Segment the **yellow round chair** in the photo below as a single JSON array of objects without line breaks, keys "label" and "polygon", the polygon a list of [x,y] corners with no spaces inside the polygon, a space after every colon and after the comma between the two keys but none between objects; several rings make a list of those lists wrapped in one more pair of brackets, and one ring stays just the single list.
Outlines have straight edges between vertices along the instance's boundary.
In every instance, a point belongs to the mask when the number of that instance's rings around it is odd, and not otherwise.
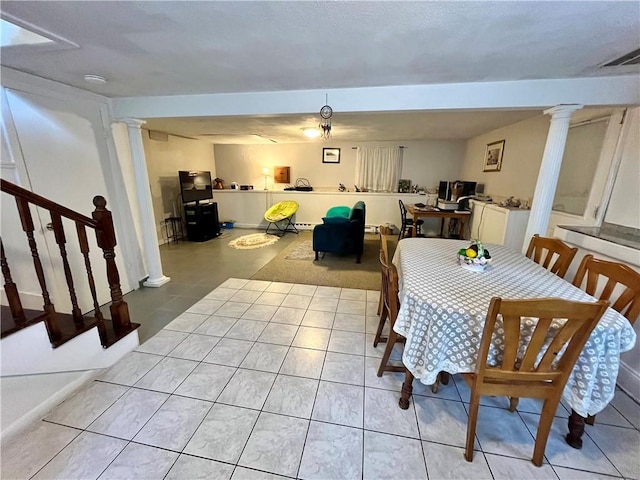
[{"label": "yellow round chair", "polygon": [[[299,206],[297,202],[289,200],[279,202],[270,207],[266,212],[264,216],[265,220],[269,223],[265,233],[269,234],[269,228],[274,224],[281,236],[286,232],[290,232],[298,234],[299,232],[293,223],[292,220],[293,215],[297,212]],[[283,222],[287,222],[283,228],[280,227],[279,222]]]}]

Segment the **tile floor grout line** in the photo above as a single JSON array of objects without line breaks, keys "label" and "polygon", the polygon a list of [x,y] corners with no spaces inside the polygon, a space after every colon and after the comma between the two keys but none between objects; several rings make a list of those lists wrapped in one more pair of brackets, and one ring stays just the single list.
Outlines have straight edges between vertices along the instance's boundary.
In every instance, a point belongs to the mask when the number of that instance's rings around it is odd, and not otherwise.
[{"label": "tile floor grout line", "polygon": [[322,374],[326,360],[326,350],[323,358],[322,365],[319,376],[315,395],[309,420],[308,421],[307,429],[305,433],[305,438],[303,444],[302,452],[301,454],[296,473],[296,478],[299,478],[300,474],[300,470],[302,465],[302,460],[304,456],[304,451],[306,447],[306,443],[308,436],[311,424],[311,420],[317,399],[320,383],[322,380]]},{"label": "tile floor grout line", "polygon": [[[629,418],[614,405],[610,401],[608,405],[611,405],[617,413],[624,418],[631,426],[630,428],[632,428],[638,431],[640,431],[640,427],[636,427],[634,423],[629,420]],[[637,408],[640,409],[640,404],[637,403],[632,397],[628,395],[622,389],[621,392],[626,395],[635,403]],[[618,426],[620,425],[614,425],[610,424],[609,425],[614,426]],[[619,426],[621,427],[625,428],[624,426]],[[597,418],[597,413],[596,415],[596,420]],[[594,425],[595,423],[595,418],[594,420]],[[630,427],[625,427],[628,428]]]},{"label": "tile floor grout line", "polygon": [[[484,459],[490,474],[493,480],[494,479],[495,480],[495,475],[492,470],[491,465],[488,458],[487,459],[487,454],[483,451],[481,450],[480,452],[482,455]],[[464,451],[463,454],[464,456]]]},{"label": "tile floor grout line", "polygon": [[[236,462],[236,468],[234,468],[234,473],[237,466],[238,466],[244,452],[251,436],[253,433],[262,413],[263,413],[264,406],[272,390],[276,380],[277,380],[277,376],[282,367],[282,364],[276,374],[275,372],[276,377],[271,385],[267,394],[264,401],[261,406],[257,417],[245,442]],[[257,342],[254,341],[252,346],[247,353],[240,362],[240,366],[242,364],[253,347]],[[218,396],[218,398],[223,394],[224,388]],[[288,347],[287,355],[291,348],[291,346]],[[238,365],[236,372],[241,368]],[[246,408],[244,407],[238,407],[241,408]],[[269,413],[268,411],[264,413]],[[297,329],[296,332],[297,335]],[[286,354],[285,357],[286,360]],[[284,358],[283,361],[284,364]],[[295,339],[295,334],[294,337]],[[234,375],[235,377],[235,372]]]},{"label": "tile floor grout line", "polygon": [[126,444],[118,453],[108,464],[100,473],[96,478],[100,478],[106,471],[124,451],[128,446],[132,443],[131,440],[126,440]]},{"label": "tile floor grout line", "polygon": [[[588,431],[588,430],[585,423],[584,435],[585,433],[591,441],[595,444],[596,448],[601,451],[604,456],[610,463],[620,475],[620,477],[625,477],[620,470],[616,465],[609,457],[606,453],[591,436]],[[617,427],[612,427],[615,428]]]},{"label": "tile floor grout line", "polygon": [[[320,350],[325,352],[323,360],[323,364],[321,369],[320,378],[312,380],[317,380],[317,386],[314,398],[311,413],[312,417],[314,408],[316,403],[319,390],[320,382],[325,381],[331,383],[339,384],[354,385],[348,383],[336,382],[332,380],[322,380],[321,378],[324,368],[326,360],[326,356],[329,351],[328,344],[326,349]],[[457,382],[456,383],[454,379],[454,385],[459,396],[461,400],[456,400],[448,398],[441,398],[435,397],[428,395],[423,395],[415,394],[420,397],[427,398],[432,398],[436,400],[442,400],[459,401],[463,403],[463,408],[467,411],[467,406],[462,398]],[[209,410],[210,411],[216,403],[221,403],[216,400],[222,393],[227,386],[229,382],[237,372],[241,368],[238,366],[234,366],[235,370],[234,373],[227,382],[218,395],[215,401],[211,402],[212,404]],[[305,419],[308,420],[307,432],[305,438],[305,446],[304,444],[298,467],[298,474],[302,463],[302,456],[306,447],[306,442],[309,432],[310,428],[310,424],[313,418]],[[145,445],[151,448],[157,448],[167,450],[161,447],[157,447],[144,444],[137,441],[132,440],[122,439],[127,442],[127,443],[121,452],[118,453],[115,458],[119,458],[118,457],[126,447],[132,443],[137,444]],[[370,386],[366,385],[366,379],[364,385],[357,385],[362,388],[364,393],[366,393],[366,389],[368,388],[389,391],[396,391],[396,389],[390,389],[382,388],[378,386]],[[522,417],[522,414],[526,414],[531,413],[535,414],[535,412],[522,412],[518,410],[517,412],[520,419],[525,425],[531,436],[533,436],[530,429]],[[425,467],[427,467],[426,462],[426,457],[424,449],[425,443],[431,443],[438,444],[438,442],[431,442],[417,438],[421,442],[422,448],[423,456],[425,463]],[[122,394],[124,395],[132,389],[147,390],[154,392],[158,392],[156,390],[142,389],[133,385],[121,385],[122,386],[128,387],[126,391]],[[275,379],[271,386],[268,394],[259,411],[259,416],[264,410],[264,406],[275,384]],[[513,457],[507,454],[492,454],[491,455],[512,459],[527,460],[520,457]],[[211,364],[210,362],[205,362],[204,359],[199,361],[189,360],[197,364],[187,377],[197,368],[197,365],[206,364],[204,365]],[[364,400],[365,396],[363,394],[363,425],[362,429],[363,441],[364,439],[364,432],[368,431],[377,432],[374,430],[368,430],[364,428]],[[481,449],[483,455],[491,473],[492,477],[494,476],[488,461],[487,456],[487,452],[485,452]],[[248,354],[255,345],[257,343],[266,343],[264,342],[258,342],[257,340],[252,342],[251,348],[243,358],[241,362],[245,360]],[[366,377],[366,371],[367,367],[366,362],[366,358],[380,358],[378,357],[366,357],[366,344],[365,342],[365,353],[364,372]],[[406,437],[399,435],[382,432],[378,432],[378,433],[395,436],[397,437],[404,438],[412,439],[412,437]],[[184,448],[179,452],[175,450],[169,450],[169,451],[178,453],[178,457],[176,459],[176,463],[180,456],[181,455],[189,455],[187,454],[183,454]],[[175,393],[169,393],[167,398],[163,404],[164,405],[168,400],[172,396],[183,397]],[[628,427],[614,425],[604,424],[610,427],[615,428],[623,428],[629,431]],[[574,470],[583,471],[591,473],[598,473],[587,470],[583,470],[577,469],[573,467],[561,467],[566,468]],[[494,409],[498,409],[502,410],[501,408],[490,405],[483,405],[483,407]],[[108,435],[103,434],[89,431],[85,429],[81,431],[86,431],[95,435],[108,436]],[[363,456],[362,467],[363,471],[362,475],[364,476],[364,440],[363,443]],[[252,429],[252,431],[247,439],[247,442],[245,442],[245,446],[243,448],[243,452],[246,447],[246,444],[252,433],[255,428],[255,423]],[[294,339],[299,331],[302,325],[298,323]],[[276,414],[274,415],[279,415],[296,418],[302,418],[300,417],[296,417],[292,415]],[[171,352],[161,356],[168,358],[176,358],[170,356]],[[277,380],[278,375],[286,375],[279,373],[281,369],[282,365],[281,365],[277,373],[275,373]],[[609,460],[605,453],[605,457],[613,464],[616,471],[620,472],[615,464]],[[415,396],[414,398],[414,411],[416,418],[417,422],[417,409],[415,409]],[[556,476],[558,476],[555,470],[554,465],[549,464],[552,468],[552,470]],[[194,334],[194,332],[181,332],[188,335],[183,341],[190,335]],[[293,347],[292,343],[286,347],[288,347],[287,354]],[[247,468],[251,470],[262,471],[251,467],[241,467],[243,468]],[[233,469],[233,473],[240,465],[236,463]],[[111,384],[111,382],[105,382],[97,379],[93,380],[102,382],[106,384]],[[158,410],[163,406],[161,405],[154,413],[151,418],[156,415]],[[319,420],[315,420],[318,422],[332,424],[331,422],[327,422]],[[418,423],[418,437],[420,437],[420,433],[419,422]],[[592,440],[601,451],[600,446],[592,439]],[[70,428],[77,430],[77,427],[69,427],[65,425],[65,427]],[[73,442],[81,433],[75,437],[69,443]],[[198,400],[202,400],[204,399],[199,399],[195,397],[185,397],[188,398],[193,398]],[[66,446],[59,452],[53,457],[55,458]],[[236,318],[236,322],[241,319],[243,318],[241,316],[240,318]],[[56,423],[44,420],[46,422],[54,424]],[[167,473],[168,474],[175,463],[169,469]],[[334,328],[329,328],[330,331],[333,332]],[[310,310],[307,307],[305,314]],[[293,377],[297,377],[296,375],[288,375]],[[201,423],[194,432],[199,428],[202,423]],[[136,434],[141,430],[145,427],[143,426]],[[230,337],[223,337],[218,338],[232,338]],[[298,377],[300,378],[310,378],[308,377]],[[211,460],[205,457],[201,457],[206,459]],[[335,312],[334,314],[334,322],[335,320]],[[184,380],[179,384],[181,384],[186,380]],[[173,391],[175,392],[179,386]],[[168,392],[160,392],[166,394]],[[220,462],[225,464],[228,462]],[[141,353],[148,353],[146,352],[138,352]],[[245,407],[237,407],[240,408],[247,408]],[[245,369],[248,370],[254,370],[252,369]],[[116,399],[113,403],[117,402]],[[305,346],[300,348],[306,348]],[[262,372],[262,370],[256,370]],[[268,373],[274,373],[273,371]],[[114,385],[120,385],[116,383]],[[561,418],[560,416],[555,418]],[[341,424],[333,424],[335,425],[339,425]],[[442,445],[448,445],[447,443]],[[106,409],[108,410],[111,406]],[[624,415],[621,414],[625,419]],[[239,461],[240,456],[237,460]],[[618,478],[616,477],[610,477],[613,478]],[[273,323],[278,323],[277,321]],[[365,325],[365,330],[366,328],[366,323]],[[341,331],[340,329],[336,331]],[[365,336],[366,334],[366,329],[365,331]],[[150,370],[154,369],[152,367]],[[148,371],[145,375],[149,373]],[[264,413],[269,413],[268,411]],[[148,419],[147,423],[150,421]],[[58,425],[63,425],[62,423]],[[350,428],[354,428],[349,426],[348,426]],[[113,438],[118,438],[117,436]],[[605,473],[601,475],[606,475]],[[194,456],[198,457],[195,455],[191,455]],[[178,347],[176,346],[174,349]],[[215,348],[215,346],[211,349]],[[589,438],[592,438],[590,437],[588,434]],[[189,441],[188,439],[187,445]],[[109,465],[114,462],[113,461]],[[98,418],[102,415],[101,414]],[[534,439],[535,442],[535,436]],[[271,322],[266,322],[269,323]],[[293,339],[292,342],[293,344]],[[285,357],[286,359],[286,354]],[[284,364],[284,359],[283,362]],[[468,416],[468,411],[467,414]],[[620,413],[622,412],[617,412]],[[257,424],[257,419],[256,422]],[[634,429],[637,430],[639,429]],[[478,442],[479,444],[479,439]],[[456,447],[459,448],[461,447]],[[562,466],[557,466],[560,467]],[[427,474],[428,476],[428,471]]]},{"label": "tile floor grout line", "polygon": [[415,400],[414,402],[414,412],[418,429],[418,434],[419,438],[418,440],[420,444],[422,455],[423,460],[425,467],[425,471],[427,475],[427,480],[430,478],[429,473],[429,466],[426,458],[425,447],[425,442],[422,438],[422,433],[420,427],[420,423],[418,419],[418,412],[416,407],[415,409]]}]

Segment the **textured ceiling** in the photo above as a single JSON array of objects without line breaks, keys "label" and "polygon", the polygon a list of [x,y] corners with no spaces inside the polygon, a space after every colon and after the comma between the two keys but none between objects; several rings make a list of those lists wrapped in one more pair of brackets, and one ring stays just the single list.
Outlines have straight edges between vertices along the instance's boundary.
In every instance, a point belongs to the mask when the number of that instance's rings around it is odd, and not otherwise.
[{"label": "textured ceiling", "polygon": [[[597,66],[638,47],[640,35],[640,6],[639,2],[499,1],[374,2],[310,1],[253,2],[143,1],[138,2],[98,1],[2,1],[2,12],[77,44],[79,48],[25,54],[23,49],[11,47],[2,51],[1,64],[109,96],[133,96],[314,89],[574,77],[607,74]],[[103,75],[111,80],[106,86],[91,86],[83,81],[84,73]]]},{"label": "textured ceiling", "polygon": [[[455,83],[596,76],[638,73],[638,66],[602,69],[598,66],[638,47],[640,40],[640,2],[498,1],[371,2],[315,1],[247,2],[151,1],[129,2],[107,1],[20,1],[1,1],[2,16],[20,24],[28,24],[65,40],[64,49],[3,47],[0,59],[2,65],[111,97],[277,91],[443,83]],[[538,113],[522,112],[484,112],[473,115],[436,113],[334,115],[334,138],[350,141],[431,138],[466,138]],[[149,122],[149,128],[192,136],[207,135],[213,142],[228,143],[299,141],[302,126],[317,126],[318,117],[291,116],[274,118],[158,119]],[[94,85],[84,82],[83,74],[96,74],[109,78],[107,85]]]},{"label": "textured ceiling", "polygon": [[[425,139],[452,140],[465,139],[541,114],[537,111],[523,111],[459,112],[417,112],[358,114],[337,112],[333,119],[332,140],[357,142],[372,141],[418,140]],[[205,140],[214,143],[241,144],[317,142],[322,140],[317,139],[313,140],[307,139],[302,133],[303,128],[317,128],[320,119],[319,115],[314,116],[302,115],[288,115],[267,117],[248,117],[167,118],[148,119],[145,128]]]}]

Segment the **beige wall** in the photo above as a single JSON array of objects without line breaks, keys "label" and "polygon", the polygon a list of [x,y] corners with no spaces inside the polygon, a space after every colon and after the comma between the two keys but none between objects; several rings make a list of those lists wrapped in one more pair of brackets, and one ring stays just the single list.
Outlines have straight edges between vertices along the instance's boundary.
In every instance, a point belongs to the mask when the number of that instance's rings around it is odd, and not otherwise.
[{"label": "beige wall", "polygon": [[181,203],[178,176],[178,170],[203,170],[211,172],[212,179],[216,177],[216,172],[213,145],[207,142],[168,135],[167,142],[149,139],[148,131],[143,129],[142,134],[149,178],[159,243],[164,243],[166,240],[161,228],[161,222],[167,217],[176,214],[181,215]]},{"label": "beige wall", "polygon": [[[460,178],[462,161],[465,153],[465,141],[427,141],[387,142],[356,142],[344,143],[328,141],[321,141],[309,143],[267,145],[215,145],[216,170],[227,186],[233,181],[243,184],[253,184],[255,189],[264,190],[264,178],[261,171],[266,166],[272,170],[274,166],[291,166],[291,184],[298,178],[306,178],[316,190],[337,190],[338,184],[343,182],[352,192],[355,176],[356,151],[352,146],[384,146],[403,145],[407,147],[403,151],[403,172],[401,178],[411,179],[412,183],[431,188],[436,186],[440,180],[454,180]],[[340,164],[322,164],[322,147],[341,148]],[[272,174],[268,179],[268,189],[274,188]],[[274,189],[281,189],[286,185],[278,184]]]},{"label": "beige wall", "polygon": [[[541,115],[473,138],[468,141],[462,169],[465,179],[485,184],[485,193],[493,196],[495,200],[500,198],[513,196],[517,198],[531,200],[534,193],[549,126],[549,116]],[[505,139],[501,172],[483,172],[484,158],[487,144]]]}]

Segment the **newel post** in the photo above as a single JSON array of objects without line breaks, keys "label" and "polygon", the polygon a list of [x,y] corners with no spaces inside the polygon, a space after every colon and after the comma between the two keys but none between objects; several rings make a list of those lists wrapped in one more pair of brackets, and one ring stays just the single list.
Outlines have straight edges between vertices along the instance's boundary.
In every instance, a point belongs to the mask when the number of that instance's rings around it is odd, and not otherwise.
[{"label": "newel post", "polygon": [[115,261],[115,253],[114,249],[117,244],[115,234],[111,212],[106,209],[106,199],[100,195],[93,198],[93,203],[96,208],[92,213],[92,217],[98,224],[96,231],[96,237],[98,246],[103,250],[103,255],[106,262],[106,269],[112,302],[110,306],[110,310],[114,329],[117,334],[126,331],[130,329],[130,321],[127,303],[123,299],[120,283],[119,275]]}]

